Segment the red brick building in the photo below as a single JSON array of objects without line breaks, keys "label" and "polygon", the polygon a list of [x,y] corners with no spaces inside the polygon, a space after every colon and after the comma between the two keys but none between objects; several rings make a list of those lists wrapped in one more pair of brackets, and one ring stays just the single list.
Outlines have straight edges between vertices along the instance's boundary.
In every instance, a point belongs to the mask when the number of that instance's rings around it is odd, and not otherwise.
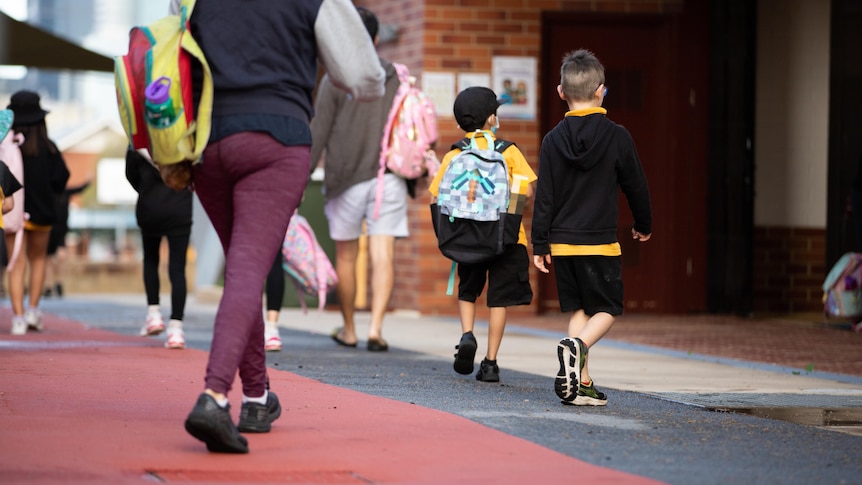
[{"label": "red brick building", "polygon": [[[501,136],[515,141],[535,168],[542,137],[565,113],[555,94],[560,58],[567,51],[582,47],[593,50],[605,64],[610,93],[606,100],[610,118],[626,126],[633,135],[650,181],[655,216],[655,236],[640,247],[622,237],[627,311],[657,313],[717,312],[730,313],[820,311],[820,282],[830,264],[853,245],[852,228],[843,209],[862,144],[843,135],[860,129],[848,114],[862,110],[862,99],[849,97],[848,80],[860,74],[847,45],[861,45],[851,21],[862,18],[862,9],[850,0],[792,1],[700,0],[358,0],[354,3],[373,9],[386,29],[397,34],[380,45],[381,56],[407,64],[420,81],[424,73],[493,75],[493,59],[501,55],[536,62],[534,117],[502,119]],[[428,213],[428,196],[424,194],[411,204],[411,237],[398,245],[396,287],[391,307],[429,314],[457,314],[456,299],[445,294],[450,264],[437,251]],[[811,132],[815,153],[794,166],[797,151],[780,158],[773,147],[791,147],[798,137],[778,126],[767,116],[791,103],[808,82],[826,90],[817,102],[825,108],[816,120],[789,113],[805,133]],[[787,51],[810,36],[821,51],[804,53],[825,60],[825,72],[787,74],[756,53],[783,44],[775,29],[788,35]],[[553,278],[531,274],[535,297],[533,305],[516,310],[531,313],[557,310]],[[462,135],[450,115],[452,106],[438,106],[441,154]],[[793,201],[799,178],[811,203],[789,214],[769,212],[771,207]],[[773,181],[754,178],[758,174],[790,167],[794,180]],[[630,215],[623,204],[620,225],[622,233],[631,225]],[[787,53],[785,68],[799,62]],[[813,24],[800,33],[793,26]],[[761,85],[763,79],[773,79],[773,85]],[[771,148],[761,155],[757,147]],[[529,233],[529,207],[525,220]]]}]

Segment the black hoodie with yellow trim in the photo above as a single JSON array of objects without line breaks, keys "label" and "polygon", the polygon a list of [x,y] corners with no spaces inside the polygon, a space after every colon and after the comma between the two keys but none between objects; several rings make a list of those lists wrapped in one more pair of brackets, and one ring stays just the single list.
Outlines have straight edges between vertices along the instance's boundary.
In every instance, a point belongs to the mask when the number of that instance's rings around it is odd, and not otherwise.
[{"label": "black hoodie with yellow trim", "polygon": [[537,187],[534,204],[531,239],[535,255],[550,254],[550,244],[585,245],[604,245],[617,243],[618,199],[618,188],[623,191],[633,215],[635,230],[643,234],[652,234],[652,214],[647,181],[631,136],[625,128],[608,119],[603,107],[584,110],[570,111],[560,123],[544,137],[540,152]]}]

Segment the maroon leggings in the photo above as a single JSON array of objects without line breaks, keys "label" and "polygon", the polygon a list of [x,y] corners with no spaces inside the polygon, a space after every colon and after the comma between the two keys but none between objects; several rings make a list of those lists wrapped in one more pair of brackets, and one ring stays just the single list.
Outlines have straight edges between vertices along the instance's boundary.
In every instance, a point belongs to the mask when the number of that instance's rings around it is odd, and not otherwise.
[{"label": "maroon leggings", "polygon": [[221,241],[225,255],[224,291],[215,318],[214,331],[206,374],[206,388],[226,394],[230,391],[238,369],[244,395],[251,397],[263,396],[266,386],[266,366],[262,304],[263,285],[276,254],[282,244],[289,221],[303,195],[309,175],[310,146],[284,146],[265,133],[245,132],[233,135],[209,145],[204,153],[203,162],[194,168],[195,190]]}]

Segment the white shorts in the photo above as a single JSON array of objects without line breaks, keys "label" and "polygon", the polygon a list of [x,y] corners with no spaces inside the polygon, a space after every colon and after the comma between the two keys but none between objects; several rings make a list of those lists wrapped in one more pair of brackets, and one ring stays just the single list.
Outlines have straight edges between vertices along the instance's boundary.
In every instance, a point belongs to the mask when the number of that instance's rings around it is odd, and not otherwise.
[{"label": "white shorts", "polygon": [[362,221],[366,221],[367,235],[387,235],[403,238],[409,235],[407,215],[408,197],[406,181],[395,174],[387,173],[384,177],[384,190],[378,218],[374,219],[375,200],[378,182],[377,177],[354,185],[336,197],[326,202],[324,211],[328,221],[331,240],[336,241],[348,241],[358,239],[362,233]]}]

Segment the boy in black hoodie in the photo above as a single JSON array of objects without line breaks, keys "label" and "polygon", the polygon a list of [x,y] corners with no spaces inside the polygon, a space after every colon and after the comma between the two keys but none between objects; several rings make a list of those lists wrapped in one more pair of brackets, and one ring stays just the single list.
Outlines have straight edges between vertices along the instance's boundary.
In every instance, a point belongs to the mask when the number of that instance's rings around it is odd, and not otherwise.
[{"label": "boy in black hoodie", "polygon": [[569,109],[564,120],[546,135],[541,145],[538,179],[532,224],[533,263],[541,272],[548,273],[547,265],[554,263],[558,297],[562,312],[569,313],[568,337],[559,341],[557,352],[561,367],[555,380],[555,391],[564,404],[600,406],[607,403],[607,396],[596,389],[588,371],[588,350],[609,331],[623,307],[623,289],[620,245],[617,239],[617,186],[623,191],[634,218],[632,238],[642,242],[649,240],[652,229],[652,218],[648,185],[632,139],[626,129],[608,119],[602,104],[607,92],[604,68],[592,52],[581,49],[565,55],[561,68],[561,82],[557,89],[560,98],[566,101]]}]

